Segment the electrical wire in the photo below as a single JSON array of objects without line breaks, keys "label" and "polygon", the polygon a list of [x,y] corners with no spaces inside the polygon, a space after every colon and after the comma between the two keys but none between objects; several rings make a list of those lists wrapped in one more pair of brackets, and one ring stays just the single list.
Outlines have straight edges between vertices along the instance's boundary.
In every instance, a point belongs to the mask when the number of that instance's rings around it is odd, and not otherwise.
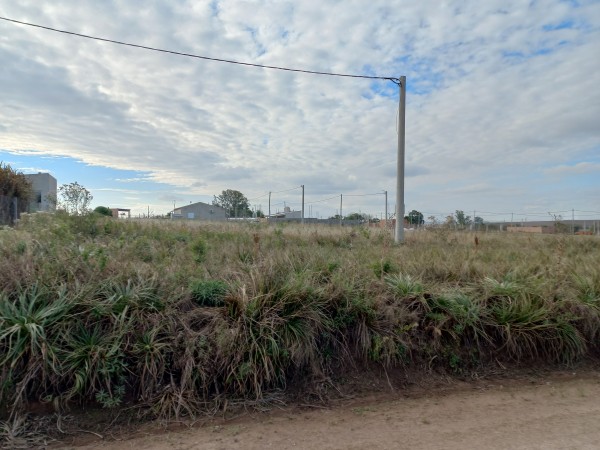
[{"label": "electrical wire", "polygon": [[371,196],[380,195],[384,195],[383,191],[378,193],[362,194],[343,194],[344,197],[358,197]]},{"label": "electrical wire", "polygon": [[311,204],[323,202],[336,198],[339,198],[339,195],[336,195],[325,199],[309,202],[305,202],[305,204]]},{"label": "electrical wire", "polygon": [[348,74],[329,72],[325,72],[300,69],[251,63],[199,55],[163,49],[104,38],[54,28],[46,26],[17,20],[0,16],[0,20],[2,20],[18,24],[42,29],[73,36],[104,42],[131,47],[170,54],[212,61],[252,67],[277,70],[310,74],[343,77],[369,79],[387,80],[398,84],[400,82],[399,78],[395,77],[372,76],[356,74]]},{"label": "electrical wire", "polygon": [[268,193],[265,193],[261,195],[254,197],[246,199],[249,201],[259,199],[264,197],[268,195],[270,193],[266,192]]},{"label": "electrical wire", "polygon": [[280,193],[287,192],[298,189],[302,188],[302,186],[298,186],[296,187],[295,187],[283,190],[277,191],[272,191],[269,193],[274,194]]}]

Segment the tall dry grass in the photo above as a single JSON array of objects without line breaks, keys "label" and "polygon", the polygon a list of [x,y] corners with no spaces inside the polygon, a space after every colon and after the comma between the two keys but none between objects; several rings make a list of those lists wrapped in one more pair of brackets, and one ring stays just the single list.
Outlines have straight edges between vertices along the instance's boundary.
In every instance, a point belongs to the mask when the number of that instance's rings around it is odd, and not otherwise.
[{"label": "tall dry grass", "polygon": [[600,347],[600,240],[593,236],[571,236],[480,234],[476,246],[471,234],[425,231],[408,235],[405,245],[395,246],[389,233],[378,229],[249,224],[117,221],[105,218],[38,214],[25,217],[18,228],[0,230],[0,404],[7,414],[17,414],[33,401],[94,404],[109,408],[129,403],[152,415],[167,418],[194,414],[209,404],[235,397],[259,399],[268,391],[301,381],[320,380],[349,368],[371,364],[431,367],[432,363],[456,372],[476,370],[494,361],[539,362],[553,365],[569,364],[598,354]]}]

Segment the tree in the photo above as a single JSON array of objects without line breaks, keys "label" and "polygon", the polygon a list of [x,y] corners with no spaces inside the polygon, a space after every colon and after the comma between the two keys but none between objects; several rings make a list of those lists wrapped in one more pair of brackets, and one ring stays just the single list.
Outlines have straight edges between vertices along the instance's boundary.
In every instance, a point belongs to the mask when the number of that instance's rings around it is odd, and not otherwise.
[{"label": "tree", "polygon": [[90,192],[84,187],[76,182],[74,182],[69,184],[61,185],[59,189],[60,201],[60,206],[69,214],[77,216],[86,214],[90,211],[89,206],[93,198]]},{"label": "tree", "polygon": [[424,222],[424,218],[422,213],[416,210],[412,210],[405,218],[408,222],[409,224],[414,225],[422,225]]},{"label": "tree", "polygon": [[221,195],[214,197],[212,204],[216,206],[220,206],[226,210],[229,217],[245,217],[252,216],[252,212],[249,207],[248,199],[240,192],[236,190],[227,189],[227,190],[222,191]]},{"label": "tree", "polygon": [[94,212],[99,214],[103,216],[112,217],[112,211],[107,207],[103,206],[99,206],[94,209]]},{"label": "tree", "polygon": [[0,223],[12,223],[14,219],[18,217],[19,213],[27,211],[33,192],[31,184],[24,174],[13,169],[10,165],[6,165],[0,162]]},{"label": "tree", "polygon": [[366,218],[364,214],[354,212],[349,215],[345,217],[345,220],[365,220]]},{"label": "tree", "polygon": [[470,216],[465,215],[464,211],[460,210],[456,210],[455,214],[456,222],[460,227],[464,227],[471,224],[471,220]]},{"label": "tree", "polygon": [[484,223],[484,219],[478,216],[477,215],[474,219],[474,224],[479,225],[483,225]]}]

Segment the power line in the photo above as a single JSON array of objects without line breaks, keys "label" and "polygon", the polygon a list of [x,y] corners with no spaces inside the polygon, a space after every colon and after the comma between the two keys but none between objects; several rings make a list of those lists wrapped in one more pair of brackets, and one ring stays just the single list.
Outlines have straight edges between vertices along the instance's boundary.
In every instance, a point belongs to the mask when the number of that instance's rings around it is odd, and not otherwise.
[{"label": "power line", "polygon": [[153,51],[176,55],[212,61],[253,67],[311,74],[344,77],[370,79],[388,80],[398,84],[400,80],[396,77],[370,76],[367,75],[348,74],[307,70],[251,63],[211,57],[169,50],[152,47],[104,38],[63,30],[41,25],[16,20],[0,16],[1,20],[64,34],[99,41]]},{"label": "power line", "polygon": [[268,195],[269,193],[267,192],[263,194],[255,197],[249,198],[246,200],[250,201],[259,199]]},{"label": "power line", "polygon": [[305,202],[305,204],[311,204],[323,202],[336,198],[336,199],[339,198],[339,195],[336,195],[325,199],[309,202]]},{"label": "power line", "polygon": [[361,194],[344,194],[344,197],[361,197],[368,196],[383,195],[383,192],[378,192],[380,193]]},{"label": "power line", "polygon": [[296,187],[295,187],[283,190],[277,191],[271,191],[271,194],[273,194],[287,192],[298,189],[299,189],[303,186],[298,186]]}]

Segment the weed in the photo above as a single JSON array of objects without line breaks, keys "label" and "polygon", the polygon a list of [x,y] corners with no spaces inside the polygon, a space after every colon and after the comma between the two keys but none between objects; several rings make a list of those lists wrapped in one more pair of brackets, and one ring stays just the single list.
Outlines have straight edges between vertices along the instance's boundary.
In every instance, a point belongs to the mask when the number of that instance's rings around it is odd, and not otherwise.
[{"label": "weed", "polygon": [[203,239],[199,238],[193,244],[191,248],[193,254],[193,258],[196,263],[202,263],[205,261],[207,254],[207,247],[206,243]]},{"label": "weed", "polygon": [[424,291],[424,287],[421,282],[412,277],[411,275],[400,274],[398,275],[390,275],[385,278],[386,283],[390,287],[394,294],[400,297],[419,297]]},{"label": "weed", "polygon": [[220,306],[224,306],[224,298],[228,291],[228,286],[224,282],[217,280],[195,280],[191,286],[191,292],[193,301],[200,306],[207,306],[211,307]]},{"label": "weed", "polygon": [[374,273],[377,278],[382,279],[386,275],[392,272],[397,270],[394,264],[390,261],[386,259],[384,261],[383,259],[379,262],[374,263],[372,267]]}]

